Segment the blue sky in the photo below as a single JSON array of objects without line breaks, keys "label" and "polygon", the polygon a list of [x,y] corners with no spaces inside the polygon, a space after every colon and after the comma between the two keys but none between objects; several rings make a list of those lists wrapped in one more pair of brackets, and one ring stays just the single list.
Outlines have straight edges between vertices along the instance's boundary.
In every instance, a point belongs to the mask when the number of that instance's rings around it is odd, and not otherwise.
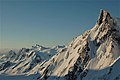
[{"label": "blue sky", "polygon": [[100,9],[103,9],[109,11],[111,15],[116,17],[120,17],[120,0],[4,0],[0,0],[0,48],[15,48],[30,47],[33,45],[38,44],[46,46],[54,46],[60,44],[60,45],[67,44],[75,37],[83,33],[84,31],[89,29],[93,27],[95,24],[99,14]]}]

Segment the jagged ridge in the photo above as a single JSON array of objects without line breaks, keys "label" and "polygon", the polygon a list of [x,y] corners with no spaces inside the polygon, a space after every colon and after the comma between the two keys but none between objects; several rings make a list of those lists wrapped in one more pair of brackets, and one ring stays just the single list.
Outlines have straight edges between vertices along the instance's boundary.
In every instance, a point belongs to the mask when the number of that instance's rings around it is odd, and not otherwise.
[{"label": "jagged ridge", "polygon": [[[120,33],[118,29],[117,28],[117,24],[116,22],[110,15],[107,11],[101,10],[101,11],[96,24],[92,29],[87,31],[82,35],[79,36],[70,43],[64,50],[57,55],[56,55],[51,59],[47,62],[45,63],[41,66],[39,71],[42,76],[40,79],[51,80],[51,79],[58,80],[60,79],[65,80],[63,79],[70,80],[79,80],[84,79],[84,78],[91,69],[95,69],[99,70],[104,69],[104,68],[109,66],[119,57],[120,53],[119,41],[120,37],[119,33]],[[104,77],[100,75],[99,77],[94,77],[90,80],[96,79],[94,78]],[[56,77],[52,77],[53,76],[58,76]],[[117,74],[116,76],[118,76]],[[49,77],[50,75],[51,77]],[[105,61],[107,62],[104,62]],[[85,79],[86,80],[86,77]]]}]

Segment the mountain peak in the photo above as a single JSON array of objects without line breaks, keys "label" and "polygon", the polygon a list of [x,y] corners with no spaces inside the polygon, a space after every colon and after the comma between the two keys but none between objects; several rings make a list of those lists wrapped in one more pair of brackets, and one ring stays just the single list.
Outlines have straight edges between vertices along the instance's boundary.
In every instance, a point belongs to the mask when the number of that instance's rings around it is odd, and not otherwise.
[{"label": "mountain peak", "polygon": [[110,19],[112,19],[112,18],[109,13],[105,10],[102,10],[101,8],[100,12],[97,22],[98,25],[101,25],[104,21],[106,23],[110,23]]}]

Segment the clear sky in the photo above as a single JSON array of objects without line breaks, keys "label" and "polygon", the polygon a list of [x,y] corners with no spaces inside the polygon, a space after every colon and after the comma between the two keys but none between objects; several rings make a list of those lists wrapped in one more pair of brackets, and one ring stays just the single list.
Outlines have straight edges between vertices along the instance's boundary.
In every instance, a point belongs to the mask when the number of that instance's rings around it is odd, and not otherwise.
[{"label": "clear sky", "polygon": [[38,44],[46,46],[54,46],[60,44],[60,45],[67,44],[75,37],[81,34],[86,30],[90,29],[91,28],[95,25],[100,9],[102,9],[106,10],[110,12],[112,16],[119,17],[120,17],[120,0],[0,0],[0,48],[15,48],[30,47],[33,45]]}]

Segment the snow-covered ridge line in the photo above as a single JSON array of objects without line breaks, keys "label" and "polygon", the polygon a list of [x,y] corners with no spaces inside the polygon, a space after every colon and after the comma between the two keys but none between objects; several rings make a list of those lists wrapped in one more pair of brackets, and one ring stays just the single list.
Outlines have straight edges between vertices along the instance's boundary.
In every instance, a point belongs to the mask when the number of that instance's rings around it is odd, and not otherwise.
[{"label": "snow-covered ridge line", "polygon": [[[95,80],[101,77],[101,79],[99,80],[104,79],[104,77],[102,76],[105,74],[107,73],[105,68],[111,66],[109,65],[113,65],[115,60],[120,56],[120,44],[119,39],[120,41],[120,36],[119,34],[120,32],[118,28],[119,27],[118,22],[119,24],[119,20],[116,20],[113,18],[111,16],[107,11],[103,10],[101,10],[96,24],[92,29],[85,32],[81,35],[74,39],[63,52],[61,52],[57,55],[53,56],[55,57],[51,59],[45,63],[40,67],[39,73],[40,73],[42,77],[39,79],[46,80],[81,80],[81,79],[85,80],[89,80],[89,77],[86,75],[90,73],[90,77],[92,75],[94,76],[90,79],[92,80]],[[99,75],[97,77],[92,74],[91,71],[92,70],[101,70],[103,71],[103,75],[100,75],[102,74],[98,73]],[[115,77],[119,76],[119,74],[117,75],[113,75],[115,79]],[[116,66],[116,67],[120,67],[120,66]],[[108,68],[108,70],[110,69],[112,68]],[[108,78],[110,77],[108,74]],[[106,79],[106,76],[105,78]]]}]

